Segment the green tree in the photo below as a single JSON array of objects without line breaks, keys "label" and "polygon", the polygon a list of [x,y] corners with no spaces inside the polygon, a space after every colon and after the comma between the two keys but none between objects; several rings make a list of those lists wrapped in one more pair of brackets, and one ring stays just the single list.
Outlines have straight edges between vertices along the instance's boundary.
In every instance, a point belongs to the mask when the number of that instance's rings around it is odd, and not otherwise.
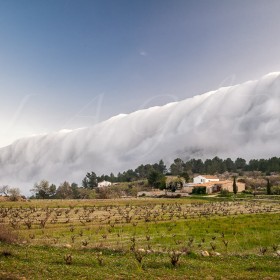
[{"label": "green tree", "polygon": [[188,183],[190,181],[190,177],[187,171],[185,171],[181,174],[182,175],[180,176],[184,178],[186,183]]},{"label": "green tree", "polygon": [[267,184],[266,189],[267,191],[267,195],[271,195],[272,193],[271,188],[271,184],[269,179],[267,177]]},{"label": "green tree", "polygon": [[205,173],[205,166],[202,160],[200,159],[192,159],[186,163],[186,169],[189,170],[190,168],[193,173],[197,173],[201,174]]},{"label": "green tree", "polygon": [[149,185],[155,188],[159,188],[163,187],[163,186],[165,183],[165,177],[164,175],[157,171],[153,170],[149,175],[148,177],[148,181]]},{"label": "green tree", "polygon": [[81,198],[80,195],[78,184],[73,182],[71,185],[71,187],[73,199],[77,199]]},{"label": "green tree", "polygon": [[235,161],[236,170],[237,169],[239,169],[244,170],[246,166],[246,160],[242,158],[237,158]]},{"label": "green tree", "polygon": [[163,160],[160,160],[159,163],[156,163],[152,165],[153,169],[156,171],[160,172],[162,174],[166,174],[167,170],[166,165],[165,165]]},{"label": "green tree", "polygon": [[58,188],[56,193],[56,197],[60,199],[69,199],[73,198],[73,194],[71,186],[68,181],[67,183],[66,181],[62,183]]},{"label": "green tree", "polygon": [[206,174],[211,174],[211,175],[215,173],[216,171],[214,168],[213,163],[212,165],[212,160],[210,159],[206,159],[204,163]]},{"label": "green tree", "polygon": [[172,175],[179,175],[183,173],[184,171],[184,163],[182,159],[178,158],[176,159],[175,159],[173,163],[172,163],[170,167],[170,171]]},{"label": "green tree", "polygon": [[265,159],[260,159],[259,162],[259,171],[260,171],[264,172],[269,171],[268,168],[268,161]]},{"label": "green tree", "polygon": [[47,180],[43,180],[39,182],[41,183],[35,183],[34,188],[30,191],[34,193],[35,198],[40,199],[49,199],[50,197],[53,193],[51,189],[50,190],[50,185],[48,181]]},{"label": "green tree", "polygon": [[226,166],[223,160],[216,156],[217,157],[215,157],[211,160],[212,164],[210,165],[212,165],[211,169],[212,167],[212,172],[214,173],[219,172],[217,173],[221,173],[225,172],[226,168]]},{"label": "green tree", "polygon": [[248,170],[252,171],[256,171],[259,170],[259,161],[255,159],[252,159],[249,161]]},{"label": "green tree", "polygon": [[55,197],[56,193],[56,185],[52,184],[51,184],[49,188],[49,198],[51,198]]},{"label": "green tree", "polygon": [[128,170],[124,172],[123,171],[124,180],[127,182],[131,182],[135,180],[136,180],[137,176],[136,172],[131,169]]},{"label": "green tree", "polygon": [[98,186],[98,182],[96,174],[93,172],[90,173],[88,172],[82,182],[82,186],[87,189],[93,189],[97,187]]},{"label": "green tree", "polygon": [[163,159],[162,161],[162,158],[159,162],[159,170],[162,174],[166,174],[167,170],[166,164],[165,166]]},{"label": "green tree", "polygon": [[137,175],[139,179],[143,179],[148,177],[151,172],[154,171],[154,167],[150,164],[143,165],[143,164],[139,166],[135,169],[135,172]]},{"label": "green tree", "polygon": [[235,163],[233,162],[231,158],[227,158],[224,162],[225,166],[226,166],[226,170],[230,172],[236,171]]},{"label": "green tree", "polygon": [[116,178],[114,174],[112,173],[110,173],[110,177],[108,181],[112,182],[116,182]]},{"label": "green tree", "polygon": [[236,194],[237,194],[238,190],[238,187],[236,181],[236,176],[234,176],[233,187],[233,193]]},{"label": "green tree", "polygon": [[269,162],[268,167],[269,170],[267,171],[274,172],[280,172],[280,158],[274,157],[271,158],[267,161]]}]

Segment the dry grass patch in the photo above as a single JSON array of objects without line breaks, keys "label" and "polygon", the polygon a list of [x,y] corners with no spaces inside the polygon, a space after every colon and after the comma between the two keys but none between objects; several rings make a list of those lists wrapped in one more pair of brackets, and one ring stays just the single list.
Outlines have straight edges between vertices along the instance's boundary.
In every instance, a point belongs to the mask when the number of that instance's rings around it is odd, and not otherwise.
[{"label": "dry grass patch", "polygon": [[19,242],[19,237],[17,233],[15,232],[10,228],[6,225],[0,225],[0,242],[1,242],[9,244],[15,244]]}]

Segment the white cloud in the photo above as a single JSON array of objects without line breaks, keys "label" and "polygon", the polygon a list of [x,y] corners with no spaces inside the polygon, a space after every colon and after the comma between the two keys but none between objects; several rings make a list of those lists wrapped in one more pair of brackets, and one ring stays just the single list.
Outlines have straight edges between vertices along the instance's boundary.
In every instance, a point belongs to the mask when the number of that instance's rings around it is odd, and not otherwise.
[{"label": "white cloud", "polygon": [[129,114],[117,116],[93,126],[70,131],[65,131],[21,139],[9,146],[0,149],[0,184],[8,184],[25,188],[25,191],[30,189],[36,180],[47,179],[57,184],[65,180],[80,182],[88,171],[94,171],[99,174],[122,171],[130,168],[134,168],[143,163],[154,163],[163,158],[169,164],[175,157],[180,157],[185,160],[193,157],[210,158],[217,155],[223,158],[240,156],[247,159],[254,158],[266,158],[272,156],[280,156],[280,73],[274,73],[264,77],[258,81],[251,81],[240,85],[224,88],[178,102],[171,103],[160,107],[154,107]]},{"label": "white cloud", "polygon": [[143,51],[142,50],[139,54],[142,56],[147,56],[148,55],[147,52]]}]

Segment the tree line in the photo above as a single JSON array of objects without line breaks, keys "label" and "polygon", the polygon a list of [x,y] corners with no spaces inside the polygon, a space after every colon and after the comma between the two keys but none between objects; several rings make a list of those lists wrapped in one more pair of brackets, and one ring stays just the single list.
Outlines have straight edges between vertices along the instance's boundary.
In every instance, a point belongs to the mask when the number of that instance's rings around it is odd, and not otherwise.
[{"label": "tree line", "polygon": [[[153,164],[139,165],[135,170],[130,169],[121,173],[116,176],[112,173],[108,176],[108,175],[97,176],[95,172],[87,173],[82,183],[83,187],[87,189],[94,189],[97,187],[98,183],[104,180],[112,182],[131,182],[139,180],[148,180],[149,186],[156,188],[169,190],[173,191],[180,186],[181,182],[173,181],[169,183],[165,180],[167,175],[183,177],[187,183],[190,179],[190,175],[195,174],[208,174],[212,175],[217,173],[221,174],[225,172],[236,173],[242,174],[240,173],[247,171],[260,171],[270,176],[271,172],[280,172],[280,158],[274,157],[267,159],[252,159],[247,163],[245,159],[239,157],[234,160],[230,158],[222,159],[216,156],[212,159],[207,159],[204,161],[200,159],[192,159],[184,162],[181,158],[176,158],[168,169],[162,159],[157,163]],[[236,193],[236,182],[234,188],[234,193]]]},{"label": "tree line", "polygon": [[112,173],[108,175],[97,176],[94,172],[88,173],[83,182],[83,186],[87,186],[87,182],[95,182],[95,184],[104,180],[112,182],[130,182],[138,180],[147,179],[153,171],[165,175],[182,176],[187,180],[191,174],[207,174],[212,175],[217,173],[221,174],[225,172],[238,172],[240,173],[246,171],[260,171],[268,175],[273,172],[280,173],[280,158],[274,157],[267,159],[253,159],[248,162],[244,159],[239,157],[234,160],[230,158],[222,159],[216,156],[212,159],[200,160],[202,159],[193,159],[186,161],[176,158],[168,169],[162,159],[157,163],[153,164],[139,165],[135,170],[130,169],[122,173],[118,173],[116,176]]},{"label": "tree line", "polygon": [[82,186],[79,186],[76,182],[70,183],[66,181],[65,181],[58,186],[55,185],[46,180],[41,180],[40,182],[36,183],[35,183],[34,187],[30,190],[33,194],[34,195],[30,198],[43,199],[84,199],[95,198],[95,192],[92,190],[95,188],[86,188]]},{"label": "tree line", "polygon": [[[115,176],[114,174],[97,176],[95,172],[87,172],[80,185],[74,182],[70,183],[66,181],[57,186],[45,180],[35,184],[31,191],[34,198],[40,198],[44,199],[49,198],[72,198],[76,199],[89,198],[97,194],[90,191],[97,190],[98,183],[104,181],[109,181],[112,183],[132,182],[146,180],[149,186],[164,188],[166,184],[165,177],[168,175],[184,177],[187,183],[192,175],[193,174],[221,174],[225,172],[240,173],[247,171],[259,171],[269,176],[272,172],[280,173],[280,158],[274,157],[267,159],[252,159],[248,162],[244,159],[239,157],[234,160],[230,158],[222,159],[216,156],[212,159],[207,159],[203,161],[202,159],[192,159],[185,161],[177,157],[168,168],[162,159],[158,163],[150,164],[142,164],[134,169],[130,169],[121,173],[120,172]],[[13,189],[9,189],[7,186],[3,186],[0,190],[1,193],[6,194],[7,190],[15,196]],[[169,188],[174,188],[174,184],[170,184]]]}]

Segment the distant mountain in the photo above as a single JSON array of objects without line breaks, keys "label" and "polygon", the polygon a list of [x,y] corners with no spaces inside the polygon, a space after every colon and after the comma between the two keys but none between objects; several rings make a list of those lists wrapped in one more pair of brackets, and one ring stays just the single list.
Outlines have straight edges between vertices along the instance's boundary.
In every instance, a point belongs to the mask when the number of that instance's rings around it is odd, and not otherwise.
[{"label": "distant mountain", "polygon": [[158,162],[161,158],[167,163],[179,156],[183,159],[196,158],[211,158],[217,156],[224,158],[228,157],[261,158],[267,158],[271,156],[280,156],[280,73],[271,73],[256,81],[250,81],[236,86],[226,87],[178,102],[170,103],[164,106],[142,110],[126,115],[119,115],[91,127],[42,135],[18,140],[11,145],[0,149],[0,184],[7,184],[32,187],[35,182],[44,178],[57,183],[67,180],[80,183],[87,171],[94,171],[99,174],[122,171],[136,167],[141,164]]}]

